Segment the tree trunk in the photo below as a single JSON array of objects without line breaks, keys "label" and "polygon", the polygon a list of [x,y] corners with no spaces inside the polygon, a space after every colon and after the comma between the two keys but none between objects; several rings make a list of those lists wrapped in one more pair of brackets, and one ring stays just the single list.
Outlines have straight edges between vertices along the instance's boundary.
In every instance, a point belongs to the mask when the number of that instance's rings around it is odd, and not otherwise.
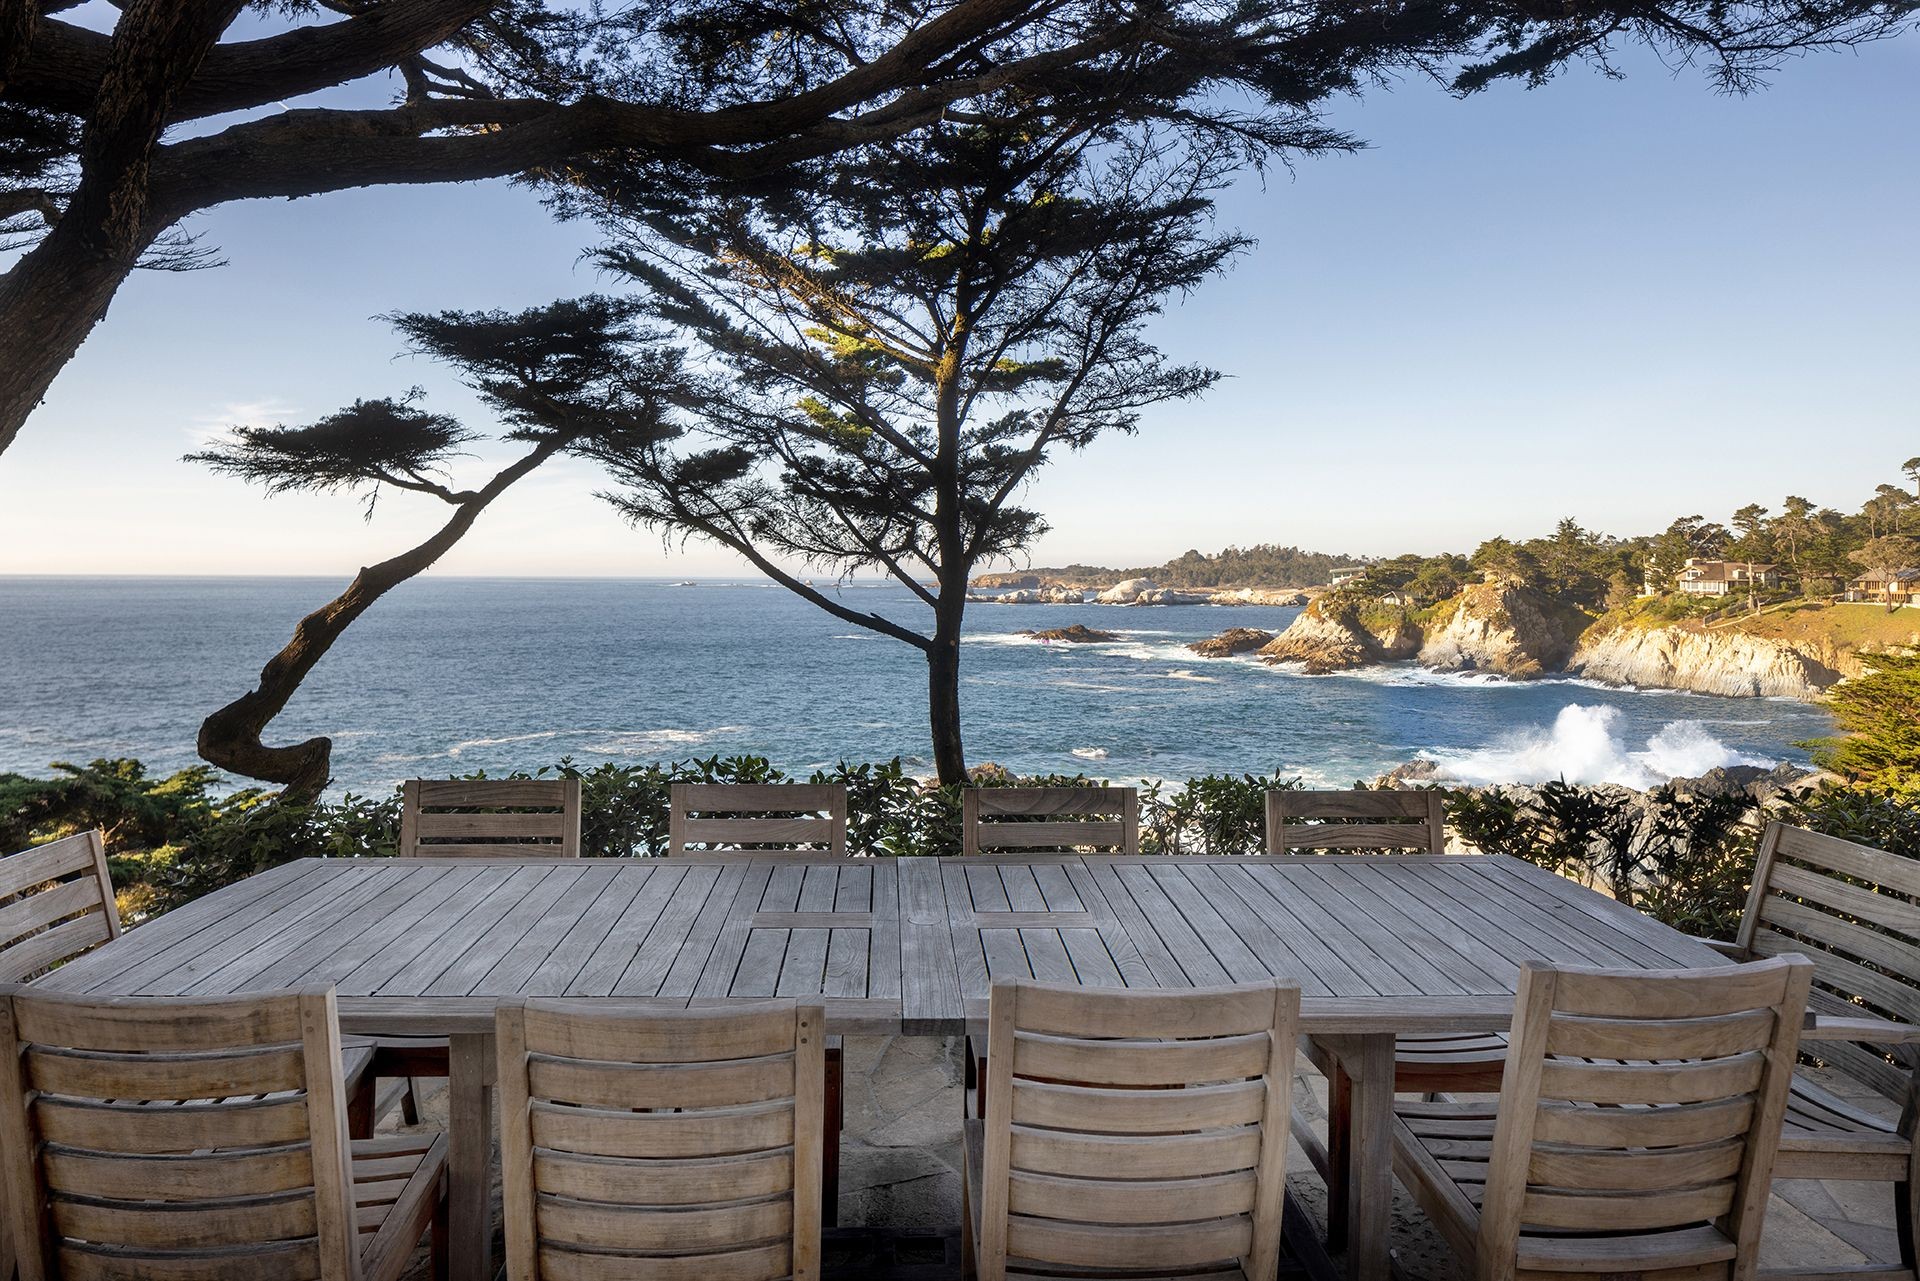
[{"label": "tree trunk", "polygon": [[930,730],[938,781],[943,785],[963,785],[967,780],[967,768],[963,745],[959,690],[960,662],[960,622],[964,599],[964,589],[956,596],[942,587],[933,643],[927,650]]},{"label": "tree trunk", "polygon": [[291,746],[271,747],[261,741],[266,727],[284,708],[312,670],[349,626],[385,593],[427,569],[459,541],[494,498],[563,447],[559,442],[545,443],[502,472],[474,496],[459,504],[453,517],[429,539],[406,552],[375,565],[362,568],[344,592],[300,621],[291,640],[263,667],[257,688],[207,716],[198,733],[198,753],[212,765],[249,778],[282,785],[281,800],[307,804],[318,798],[331,778],[331,739],[322,735]]}]

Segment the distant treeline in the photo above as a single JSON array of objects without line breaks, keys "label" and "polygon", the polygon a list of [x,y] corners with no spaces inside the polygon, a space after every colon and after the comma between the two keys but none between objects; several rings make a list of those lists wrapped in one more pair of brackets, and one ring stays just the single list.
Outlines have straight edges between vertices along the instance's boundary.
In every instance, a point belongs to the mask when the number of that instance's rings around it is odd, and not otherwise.
[{"label": "distant treeline", "polygon": [[1161,565],[1120,569],[1082,564],[1031,570],[1039,578],[1089,583],[1110,583],[1132,578],[1150,578],[1159,586],[1179,588],[1246,587],[1301,587],[1325,584],[1335,570],[1363,565],[1369,558],[1309,551],[1293,546],[1259,544],[1244,548],[1230,547],[1212,555],[1193,549]]}]

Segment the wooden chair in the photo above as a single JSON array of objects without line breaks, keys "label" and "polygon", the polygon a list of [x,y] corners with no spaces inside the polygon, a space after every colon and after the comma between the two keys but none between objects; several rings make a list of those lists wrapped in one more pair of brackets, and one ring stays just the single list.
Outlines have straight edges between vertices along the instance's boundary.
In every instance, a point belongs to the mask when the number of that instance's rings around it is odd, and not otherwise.
[{"label": "wooden chair", "polygon": [[1476,1279],[1531,1279],[1559,1281],[1579,1275],[1695,1281],[1751,1281],[1813,967],[1797,956],[1719,969],[1656,972],[1523,968],[1511,1033],[1512,1049],[1497,1102],[1400,1103],[1393,1125],[1395,1171]]},{"label": "wooden chair", "polygon": [[664,1281],[756,1281],[775,1278],[814,1281],[820,1276],[824,1007],[787,1001],[634,1015],[594,1009],[590,1001],[505,1002],[497,1011],[498,1078],[508,1281],[643,1277]]},{"label": "wooden chair", "polygon": [[1920,1085],[1916,1084],[1914,1047],[1920,1036],[1920,861],[1776,822],[1763,834],[1746,910],[1734,943],[1714,945],[1740,959],[1798,954],[1813,963],[1812,1028],[1803,1033],[1803,1049],[1828,1069],[1887,1100],[1886,1116],[1850,1103],[1803,1073],[1794,1078],[1774,1177],[1891,1182],[1902,1267],[1883,1271],[1914,1276],[1916,1204],[1920,1199]]},{"label": "wooden chair", "polygon": [[[410,780],[403,783],[398,858],[577,858],[581,856],[581,788],[579,779]],[[406,1124],[419,1124],[417,1078],[446,1078],[450,1072],[450,1043],[444,1038],[384,1036],[375,1041],[377,1076],[405,1082],[397,1101]]]},{"label": "wooden chair", "polygon": [[1105,1278],[1182,1276],[1271,1281],[1281,1253],[1288,1132],[1300,990],[1270,982],[1240,987],[1173,991],[1128,991],[1004,981],[993,984],[990,1001],[987,1116],[965,1125],[963,1273],[987,1281],[1042,1273]]},{"label": "wooden chair", "polygon": [[[1313,790],[1275,789],[1266,792],[1267,853],[1363,852],[1444,854],[1445,819],[1442,795],[1438,790]],[[1493,1092],[1499,1088],[1506,1052],[1506,1039],[1501,1035],[1453,1034],[1402,1036],[1396,1042],[1396,1089],[1401,1092]],[[1309,1058],[1328,1080],[1328,1134],[1324,1145],[1303,1118],[1295,1118],[1295,1131],[1304,1151],[1327,1182],[1329,1192],[1328,1245],[1335,1249],[1345,1243],[1351,1150],[1351,1083],[1334,1054],[1311,1039],[1307,1045]]]},{"label": "wooden chair", "polygon": [[581,856],[581,791],[579,779],[503,780],[413,780],[402,784],[403,803],[398,853],[401,857],[459,858],[464,857],[519,859],[553,857],[576,858]]},{"label": "wooden chair", "polygon": [[184,1000],[90,999],[11,985],[0,990],[0,1159],[22,1279],[111,1277],[249,1281],[260,1277],[390,1281],[404,1272],[423,1233],[442,1224],[446,1140],[438,1135],[349,1140],[338,1025],[332,990]]},{"label": "wooden chair", "polygon": [[1125,855],[1139,854],[1138,794],[1134,787],[970,787],[963,790],[962,855],[1068,853],[1089,848]]},{"label": "wooden chair", "polygon": [[672,784],[670,790],[668,856],[723,850],[742,850],[765,856],[848,857],[846,787],[824,784]]},{"label": "wooden chair", "polygon": [[[121,936],[123,930],[104,848],[104,835],[96,828],[0,858],[0,983],[29,983],[70,960]],[[373,1043],[363,1038],[347,1041],[342,1056],[353,1133],[357,1138],[371,1135],[374,1121]],[[4,1219],[0,1215],[0,1237],[4,1237]],[[0,1281],[7,1275],[0,1267]]]}]

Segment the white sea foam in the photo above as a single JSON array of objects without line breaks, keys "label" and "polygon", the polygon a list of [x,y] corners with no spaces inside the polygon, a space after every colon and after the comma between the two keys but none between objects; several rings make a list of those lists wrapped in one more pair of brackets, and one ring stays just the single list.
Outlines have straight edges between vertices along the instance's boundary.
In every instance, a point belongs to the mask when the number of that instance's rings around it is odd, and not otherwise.
[{"label": "white sea foam", "polygon": [[1108,749],[1097,747],[1080,747],[1071,749],[1071,754],[1084,759],[1095,760],[1107,759],[1109,755]]},{"label": "white sea foam", "polygon": [[1674,777],[1696,777],[1718,767],[1739,765],[1772,766],[1774,761],[1742,753],[1725,745],[1696,720],[1672,721],[1651,735],[1642,749],[1632,750],[1618,731],[1618,708],[1570,703],[1561,709],[1551,726],[1531,726],[1505,735],[1487,747],[1459,752],[1425,751],[1420,756],[1433,760],[1448,779],[1471,784],[1534,783],[1560,778],[1572,783],[1614,783],[1641,788],[1659,785]]},{"label": "white sea foam", "polygon": [[1218,678],[1213,676],[1200,674],[1189,669],[1180,669],[1174,671],[1157,674],[1166,679],[1202,683],[1217,683]]},{"label": "white sea foam", "polygon": [[519,742],[539,741],[558,737],[565,732],[556,730],[506,736],[477,738],[454,743],[444,754],[457,759],[469,748],[496,746]]}]

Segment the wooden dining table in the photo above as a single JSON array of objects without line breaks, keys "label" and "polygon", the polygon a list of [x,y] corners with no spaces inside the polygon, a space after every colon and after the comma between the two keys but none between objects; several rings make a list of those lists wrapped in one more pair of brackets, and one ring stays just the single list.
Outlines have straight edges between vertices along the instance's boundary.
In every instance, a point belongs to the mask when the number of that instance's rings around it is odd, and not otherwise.
[{"label": "wooden dining table", "polygon": [[1192,988],[1279,977],[1302,986],[1302,1028],[1336,1053],[1353,1082],[1348,1270],[1357,1281],[1388,1278],[1394,1040],[1401,1033],[1503,1030],[1509,1024],[1519,965],[1531,961],[1646,970],[1726,965],[1723,955],[1604,896],[1521,860],[1492,855],[1046,856],[814,860],[746,853],[670,859],[475,860],[317,859],[296,860],[224,888],[142,926],[40,980],[44,987],[103,996],[181,997],[333,984],[346,1032],[448,1036],[451,1272],[460,1279],[491,1276],[490,1166],[493,1008],[505,996],[596,998],[645,1010],[778,996],[824,999],[830,1033],[950,1035],[983,1025],[991,982],[1008,976],[1099,987]]}]

